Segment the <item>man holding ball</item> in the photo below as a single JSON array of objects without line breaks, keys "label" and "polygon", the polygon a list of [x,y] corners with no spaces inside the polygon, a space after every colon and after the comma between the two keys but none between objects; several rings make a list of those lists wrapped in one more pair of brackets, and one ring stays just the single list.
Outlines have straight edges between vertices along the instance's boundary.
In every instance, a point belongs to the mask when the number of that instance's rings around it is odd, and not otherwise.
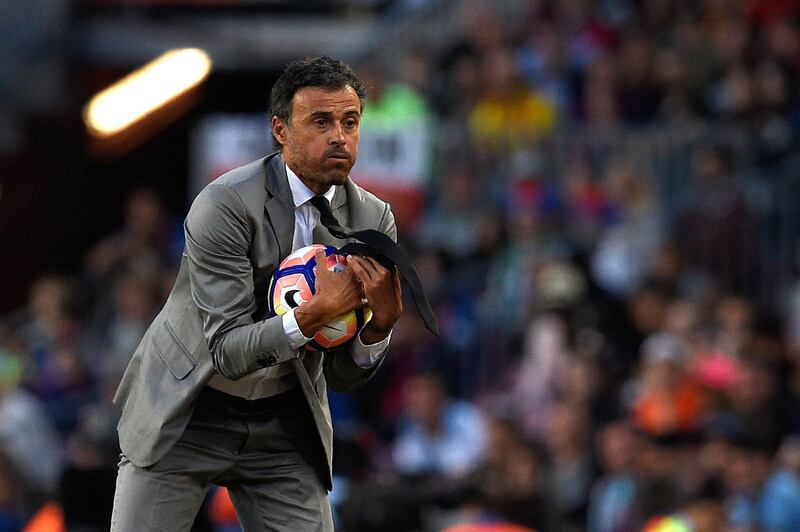
[{"label": "man holding ball", "polygon": [[[390,332],[402,311],[399,275],[372,258],[350,255],[345,271],[333,272],[317,267],[316,294],[306,303],[281,316],[267,315],[267,289],[273,272],[281,260],[297,249],[317,242],[338,247],[348,243],[340,229],[376,230],[396,240],[394,217],[387,204],[354,184],[348,176],[356,159],[365,89],[351,69],[340,61],[323,57],[291,62],[273,87],[270,97],[271,127],[279,152],[225,174],[208,185],[196,198],[185,221],[186,245],[176,283],[166,303],[145,334],[126,371],[114,400],[123,410],[118,428],[123,455],[119,467],[111,529],[115,531],[188,531],[211,484],[227,486],[243,529],[293,531],[334,530],[327,491],[331,488],[332,431],[326,388],[349,391],[368,379],[378,368],[388,347]],[[368,304],[374,315],[353,340],[342,348],[322,353],[305,351],[303,346],[331,319]],[[323,251],[318,252],[316,264],[325,264]]]}]

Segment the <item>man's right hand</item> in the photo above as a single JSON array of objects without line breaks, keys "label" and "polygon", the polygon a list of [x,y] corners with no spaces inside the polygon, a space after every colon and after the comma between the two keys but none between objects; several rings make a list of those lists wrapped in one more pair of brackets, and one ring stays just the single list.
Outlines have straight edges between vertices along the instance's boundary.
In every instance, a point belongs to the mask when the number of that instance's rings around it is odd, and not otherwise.
[{"label": "man's right hand", "polygon": [[295,312],[295,317],[299,328],[305,337],[312,337],[326,324],[335,318],[348,312],[364,306],[362,302],[362,291],[359,279],[350,268],[340,272],[329,271],[326,265],[326,251],[320,250],[315,254],[316,264],[316,291],[310,300],[297,308]]}]

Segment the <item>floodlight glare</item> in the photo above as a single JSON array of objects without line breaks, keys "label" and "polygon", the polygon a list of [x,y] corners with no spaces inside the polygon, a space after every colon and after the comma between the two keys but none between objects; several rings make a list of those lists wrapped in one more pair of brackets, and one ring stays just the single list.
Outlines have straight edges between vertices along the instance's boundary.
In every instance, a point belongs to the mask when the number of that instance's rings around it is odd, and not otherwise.
[{"label": "floodlight glare", "polygon": [[212,63],[210,57],[205,51],[195,48],[187,48],[168,51],[142,67],[124,77],[93,97],[85,107],[83,113],[84,120],[91,134],[97,137],[107,137],[120,132],[145,116],[168,103],[184,93],[200,84],[209,74]]}]

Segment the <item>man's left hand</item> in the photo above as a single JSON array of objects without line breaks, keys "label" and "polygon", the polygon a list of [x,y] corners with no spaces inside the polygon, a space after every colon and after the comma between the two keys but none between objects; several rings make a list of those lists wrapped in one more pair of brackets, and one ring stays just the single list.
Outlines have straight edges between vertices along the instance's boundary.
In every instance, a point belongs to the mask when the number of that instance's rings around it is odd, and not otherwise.
[{"label": "man's left hand", "polygon": [[350,255],[348,259],[348,266],[362,283],[365,300],[365,306],[369,306],[373,314],[372,318],[361,332],[360,336],[363,343],[367,345],[376,343],[386,338],[394,325],[402,313],[402,296],[399,275],[394,271],[390,271],[372,258]]}]

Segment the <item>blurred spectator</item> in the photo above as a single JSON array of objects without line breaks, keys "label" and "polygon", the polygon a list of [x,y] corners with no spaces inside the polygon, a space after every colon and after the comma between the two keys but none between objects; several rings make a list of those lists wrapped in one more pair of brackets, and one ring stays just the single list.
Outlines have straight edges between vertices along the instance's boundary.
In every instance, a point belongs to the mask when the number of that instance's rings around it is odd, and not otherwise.
[{"label": "blurred spectator", "polygon": [[581,100],[577,107],[578,114],[588,126],[604,130],[613,130],[621,126],[622,118],[617,92],[617,82],[616,63],[610,58],[602,58],[587,66],[581,93]]},{"label": "blurred spectator", "polygon": [[696,93],[696,87],[692,86],[692,81],[690,77],[690,66],[686,64],[686,59],[677,48],[661,48],[656,54],[653,74],[657,83],[663,87],[663,94],[658,105],[658,119],[667,124],[683,126],[696,125],[699,120],[699,110],[701,106]]},{"label": "blurred spectator", "polygon": [[651,334],[659,332],[664,321],[670,300],[669,287],[664,287],[654,282],[650,282],[643,285],[626,299],[629,317],[634,330],[642,339]]},{"label": "blurred spectator", "polygon": [[753,229],[756,225],[755,214],[734,180],[733,171],[733,155],[728,149],[713,145],[698,152],[693,161],[694,178],[697,184],[696,193],[683,212],[680,220],[677,234],[682,256],[686,258],[687,266],[701,274],[717,288],[743,293],[752,288],[747,282],[755,277],[754,262],[757,237]]},{"label": "blurred spectator", "polygon": [[515,412],[524,430],[528,435],[539,438],[546,432],[547,411],[559,398],[558,386],[560,377],[569,363],[567,329],[563,319],[555,313],[547,313],[532,319],[525,338],[523,358],[519,367],[514,369],[510,394],[507,399],[512,403],[504,408]]},{"label": "blurred spectator", "polygon": [[[364,105],[357,162],[350,176],[362,186],[383,198],[392,205],[400,234],[404,236],[413,232],[421,214],[424,190],[430,169],[431,114],[422,93],[412,85],[387,79],[380,66],[368,62],[361,69],[362,78],[369,91],[369,96]],[[427,64],[419,58],[408,55],[404,71],[411,82],[418,86],[428,81]]]},{"label": "blurred spectator", "polygon": [[54,495],[60,477],[62,458],[60,443],[51,419],[42,404],[28,392],[14,385],[3,384],[0,388],[0,450],[20,477],[20,481],[15,483],[19,493],[30,492],[36,497]]},{"label": "blurred spectator", "polygon": [[[481,95],[481,72],[478,59],[474,54],[464,50],[460,50],[447,60],[447,86],[460,97],[453,98],[451,91],[443,87],[444,94],[437,94],[437,104],[442,115],[455,121],[459,126],[463,126],[467,123],[470,112]],[[459,132],[459,127],[455,132]]]},{"label": "blurred spectator", "polygon": [[766,482],[761,495],[761,502],[759,525],[765,530],[795,530],[800,529],[800,439],[796,436],[785,438],[778,452],[775,470]]},{"label": "blurred spectator", "polygon": [[550,131],[556,125],[556,110],[554,104],[521,83],[519,72],[510,50],[506,49],[488,49],[482,59],[482,69],[484,73],[485,91],[483,95],[476,103],[471,113],[470,120],[472,135],[483,148],[499,148],[517,147],[536,139]]},{"label": "blurred spectator", "polygon": [[581,160],[574,160],[564,169],[563,182],[567,214],[570,220],[570,227],[573,237],[583,250],[593,244],[610,221],[613,215],[611,203],[604,189],[596,179],[588,162]]},{"label": "blurred spectator", "polygon": [[[92,276],[93,280],[101,285],[98,289],[103,290],[121,273],[130,273],[148,278],[155,278],[168,266],[178,261],[182,242],[177,241],[178,229],[171,224],[162,199],[152,189],[140,188],[132,191],[126,200],[123,227],[118,231],[102,240],[87,252],[85,259],[87,272]],[[102,300],[97,303],[102,306]]]},{"label": "blurred spectator", "polygon": [[481,205],[481,194],[474,170],[469,164],[449,166],[443,175],[439,187],[439,203],[429,210],[429,214],[420,226],[419,235],[420,243],[426,247],[437,249],[444,252],[454,260],[471,258],[476,254],[481,243],[481,228],[487,221],[484,213],[485,207]]},{"label": "blurred spectator", "polygon": [[611,423],[601,428],[597,434],[598,455],[603,474],[594,484],[592,488],[587,520],[587,531],[592,532],[619,532],[633,529],[636,515],[635,506],[635,499],[637,487],[634,466],[635,437],[632,429],[625,421]]},{"label": "blurred spectator", "polygon": [[25,501],[23,497],[23,490],[19,489],[20,481],[17,477],[16,468],[6,456],[4,452],[0,452],[0,531],[7,532],[15,532],[20,530],[26,514]]},{"label": "blurred spectator", "polygon": [[106,530],[111,520],[114,488],[116,480],[116,465],[120,457],[116,434],[117,412],[111,405],[110,394],[107,390],[103,402],[85,407],[80,412],[80,422],[75,432],[70,435],[67,444],[67,458],[60,484],[60,500],[63,511],[65,525],[67,530],[79,530],[83,532],[100,532]]},{"label": "blurred spectator", "polygon": [[651,121],[655,118],[663,97],[662,90],[654,73],[654,47],[649,37],[643,33],[633,33],[625,39],[618,53],[619,58],[621,85],[619,95],[622,118],[630,124],[639,124]]},{"label": "blurred spectator", "polygon": [[776,366],[771,363],[753,356],[741,358],[735,384],[728,391],[728,401],[734,413],[743,419],[749,430],[762,446],[769,446],[776,447],[786,429],[781,410],[778,405],[781,400],[777,383]]},{"label": "blurred spectator", "polygon": [[[793,78],[798,72],[798,55],[797,53],[800,49],[800,35],[796,19],[780,17],[770,17],[769,22],[765,26],[761,36],[765,44],[765,49],[767,53],[783,63],[791,69]],[[796,87],[796,82],[792,84]]]},{"label": "blurred spectator", "polygon": [[771,452],[748,436],[743,436],[732,443],[725,471],[725,482],[728,493],[727,510],[727,518],[733,530],[747,530],[760,528],[762,524],[761,492],[770,475]]},{"label": "blurred spectator", "polygon": [[468,493],[457,518],[461,522],[471,522],[478,526],[500,526],[500,523],[512,523],[538,530],[546,530],[545,505],[543,489],[544,461],[542,450],[530,444],[512,422],[499,418],[495,418],[490,421],[486,454],[479,468],[467,479]]},{"label": "blurred spectator", "polygon": [[72,285],[65,277],[49,275],[39,278],[31,289],[28,307],[28,320],[23,333],[23,340],[30,355],[30,367],[24,383],[44,404],[60,432],[67,432],[73,429],[77,421],[77,412],[82,405],[91,400],[91,382],[83,356],[86,348],[83,325],[70,309],[73,294]]},{"label": "blurred spectator", "polygon": [[29,294],[27,311],[28,315],[22,334],[26,347],[32,351],[38,364],[54,346],[73,346],[79,338],[78,330],[79,324],[69,312],[70,285],[66,277],[58,275],[43,275],[36,280],[30,290]]},{"label": "blurred spectator", "polygon": [[442,379],[433,373],[421,373],[408,380],[405,389],[405,408],[393,447],[392,456],[397,471],[404,475],[442,475],[446,477],[461,477],[476,467],[486,447],[486,429],[484,420],[475,407],[464,401],[459,401],[448,397]]},{"label": "blurred spectator", "polygon": [[647,178],[630,165],[621,162],[608,168],[604,183],[604,187],[611,203],[612,221],[597,240],[592,261],[592,271],[599,286],[617,297],[631,294],[644,280],[649,265],[653,260],[664,239],[663,223]]},{"label": "blurred spectator", "polygon": [[564,115],[568,114],[572,88],[570,66],[567,61],[566,48],[563,38],[552,24],[542,23],[531,28],[527,43],[520,46],[518,58],[521,73],[531,87],[539,88],[544,96],[556,106],[557,114]]},{"label": "blurred spectator", "polygon": [[754,121],[758,143],[758,158],[762,164],[776,163],[797,145],[798,114],[797,91],[790,80],[790,74],[787,66],[775,60],[763,60],[754,68],[753,77],[755,97],[758,104],[757,114]]},{"label": "blurred spectator", "polygon": [[155,314],[160,297],[156,283],[157,279],[148,278],[131,273],[121,274],[114,281],[111,289],[112,301],[111,313],[98,322],[96,340],[93,349],[104,354],[90,369],[98,379],[108,379],[115,383],[118,382],[133,353]]},{"label": "blurred spectator", "polygon": [[592,428],[584,410],[579,405],[560,403],[550,408],[544,440],[550,459],[546,482],[549,513],[549,529],[569,531],[586,529],[586,510],[588,505],[591,483],[595,475],[593,456],[590,437]]},{"label": "blurred spectator", "polygon": [[650,517],[676,512],[687,495],[687,487],[682,486],[674,468],[680,463],[680,434],[673,433],[668,435],[659,436],[639,435],[634,456],[637,475],[637,485],[635,506],[637,527],[644,523]]},{"label": "blurred spectator", "polygon": [[730,295],[723,295],[716,303],[714,310],[714,323],[716,331],[715,345],[724,352],[742,355],[746,348],[751,344],[754,334],[755,309],[752,304],[743,298]]},{"label": "blurred spectator", "polygon": [[689,379],[683,368],[686,361],[685,348],[679,339],[663,333],[650,336],[643,345],[640,374],[634,385],[636,389],[631,400],[634,422],[639,429],[654,435],[667,434],[694,429],[698,425],[704,409],[704,397],[701,389]]}]

